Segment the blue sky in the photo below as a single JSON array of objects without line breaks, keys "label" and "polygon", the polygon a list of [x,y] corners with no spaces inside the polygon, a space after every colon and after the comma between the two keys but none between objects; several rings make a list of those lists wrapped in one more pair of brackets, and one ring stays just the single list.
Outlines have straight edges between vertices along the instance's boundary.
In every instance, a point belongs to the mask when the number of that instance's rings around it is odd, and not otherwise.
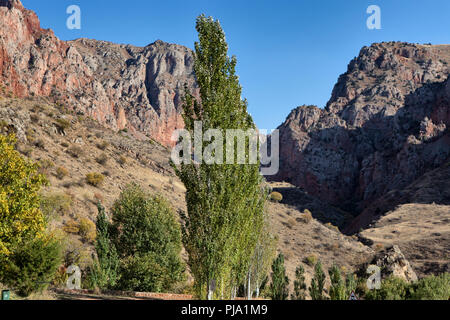
[{"label": "blue sky", "polygon": [[[238,71],[245,96],[249,102],[249,110],[260,129],[273,129],[282,123],[292,109],[301,104],[313,104],[324,107],[330,96],[333,87],[339,75],[346,71],[347,65],[363,46],[382,41],[402,41],[433,44],[450,43],[450,1],[446,0],[348,0],[342,1],[298,0],[259,1],[251,0],[192,0],[188,1],[140,0],[114,1],[100,0],[22,0],[24,6],[37,12],[43,27],[53,29],[59,38],[67,40],[83,37],[144,46],[158,39],[192,48],[197,36],[195,30],[195,18],[203,12],[220,20],[227,36],[231,54],[238,57]],[[73,4],[80,6],[82,14],[82,30],[69,30],[66,26],[66,8]],[[366,10],[369,5],[378,5],[381,9],[381,30],[369,30],[366,26],[367,15]]]}]

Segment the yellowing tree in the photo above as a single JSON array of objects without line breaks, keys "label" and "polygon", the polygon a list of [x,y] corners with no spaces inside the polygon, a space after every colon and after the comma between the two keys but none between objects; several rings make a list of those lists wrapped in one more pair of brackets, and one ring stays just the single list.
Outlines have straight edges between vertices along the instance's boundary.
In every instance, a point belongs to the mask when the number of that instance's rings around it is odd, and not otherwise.
[{"label": "yellowing tree", "polygon": [[40,208],[39,190],[41,186],[47,183],[45,177],[37,172],[38,165],[22,157],[14,148],[16,140],[14,136],[7,136],[0,135],[0,255],[10,255],[12,246],[19,244],[24,240],[43,236],[45,229],[45,220]]}]

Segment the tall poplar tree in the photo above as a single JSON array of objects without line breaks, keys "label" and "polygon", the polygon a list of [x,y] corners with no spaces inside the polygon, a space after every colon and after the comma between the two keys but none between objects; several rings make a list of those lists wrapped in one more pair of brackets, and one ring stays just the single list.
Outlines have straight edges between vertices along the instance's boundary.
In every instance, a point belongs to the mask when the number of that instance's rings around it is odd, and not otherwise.
[{"label": "tall poplar tree", "polygon": [[[216,284],[212,298],[230,298],[234,288],[244,283],[263,222],[263,212],[266,195],[262,187],[262,179],[259,173],[259,158],[256,164],[248,164],[249,152],[245,152],[246,164],[233,163],[221,164],[216,162],[212,164],[201,163],[182,164],[174,169],[186,188],[187,214],[184,218],[183,241],[189,256],[189,265],[195,280],[195,287],[198,298],[206,299],[212,283]],[[235,71],[237,58],[227,56],[228,48],[224,33],[219,22],[201,15],[197,18],[196,29],[200,40],[195,43],[194,69],[199,90],[199,98],[187,92],[184,99],[183,116],[186,128],[194,138],[195,121],[201,121],[204,133],[209,129],[219,129],[225,138],[225,129],[240,129],[244,130],[255,129],[253,121],[247,110],[247,102],[241,98],[242,89]],[[226,154],[226,144],[232,144],[236,152],[233,139],[222,144],[213,152],[216,156],[221,153]],[[202,141],[203,150],[214,141],[208,142]],[[246,141],[247,148],[250,142]]]}]

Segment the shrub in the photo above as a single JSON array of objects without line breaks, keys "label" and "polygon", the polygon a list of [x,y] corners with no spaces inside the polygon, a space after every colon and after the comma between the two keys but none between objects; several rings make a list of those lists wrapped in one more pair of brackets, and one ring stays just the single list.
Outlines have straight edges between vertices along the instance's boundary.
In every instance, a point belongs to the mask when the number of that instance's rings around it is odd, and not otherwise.
[{"label": "shrub", "polygon": [[16,246],[8,257],[4,256],[0,258],[2,267],[0,277],[2,282],[12,287],[21,296],[26,297],[35,292],[40,292],[47,287],[50,282],[52,281],[61,262],[61,249],[59,243],[51,239],[41,238],[37,238]]},{"label": "shrub", "polygon": [[412,285],[411,292],[411,298],[415,300],[448,300],[450,297],[450,273],[445,273],[437,276],[433,275],[422,279]]},{"label": "shrub", "polygon": [[78,234],[80,230],[79,227],[79,223],[76,221],[72,219],[68,221],[67,221],[64,226],[63,229],[66,233],[77,234]]},{"label": "shrub", "polygon": [[42,211],[47,218],[47,220],[54,218],[58,215],[64,215],[69,213],[72,203],[72,198],[68,195],[64,193],[46,193],[41,196],[41,203],[40,207]]},{"label": "shrub", "polygon": [[43,139],[38,139],[34,141],[34,145],[39,148],[41,149],[45,149],[45,143]]},{"label": "shrub", "polygon": [[270,286],[270,296],[272,300],[286,300],[288,296],[288,290],[289,280],[287,276],[286,277],[286,272],[284,264],[284,257],[281,252],[274,261],[272,265],[272,282]]},{"label": "shrub", "polygon": [[80,219],[79,226],[79,233],[85,241],[90,243],[94,241],[96,237],[96,227],[94,223],[90,219],[83,217]]},{"label": "shrub", "polygon": [[81,147],[77,145],[72,145],[67,151],[72,157],[77,158],[81,157],[82,156],[84,152],[82,148]]},{"label": "shrub", "polygon": [[86,175],[86,182],[91,185],[96,187],[100,186],[103,182],[104,181],[104,177],[102,174],[98,173],[90,173]]},{"label": "shrub", "polygon": [[[153,260],[152,264],[158,264],[166,273],[164,276],[165,290],[183,279],[184,275],[184,265],[180,258],[182,246],[181,241],[181,229],[176,217],[175,213],[165,199],[159,196],[151,196],[146,193],[136,184],[132,184],[126,188],[115,202],[112,209],[112,238],[120,258],[126,258],[132,256],[138,256],[137,260],[126,260],[128,261],[123,270],[133,270],[141,265],[142,261],[147,261],[151,256]],[[123,282],[121,282],[122,288],[130,288]],[[147,283],[145,278],[141,278],[143,282]],[[132,283],[137,281],[136,275]]]},{"label": "shrub", "polygon": [[304,260],[304,261],[307,265],[312,267],[313,266],[317,263],[317,256],[313,255],[311,255],[307,257]]},{"label": "shrub", "polygon": [[308,224],[312,221],[312,216],[311,212],[307,209],[306,208],[300,218],[303,223]]},{"label": "shrub", "polygon": [[40,166],[41,169],[46,170],[53,168],[56,165],[49,159],[44,159],[39,162]]},{"label": "shrub", "polygon": [[127,160],[127,158],[123,156],[120,156],[118,160],[118,162],[121,166],[122,165],[126,164]]},{"label": "shrub", "polygon": [[331,230],[335,230],[335,231],[339,232],[339,228],[336,226],[335,226],[330,222],[329,222],[325,224],[326,227]]},{"label": "shrub", "polygon": [[408,296],[409,287],[408,283],[404,280],[396,277],[391,276],[381,281],[381,288],[367,291],[365,298],[367,300],[406,300]]},{"label": "shrub", "polygon": [[56,177],[61,180],[69,174],[68,168],[67,170],[66,168],[61,166],[56,169]]},{"label": "shrub", "polygon": [[281,202],[283,199],[283,197],[281,193],[277,192],[272,192],[270,195],[270,200],[274,202]]},{"label": "shrub", "polygon": [[125,257],[121,262],[120,269],[120,279],[117,286],[122,290],[148,292],[163,292],[171,289],[171,284],[172,282],[170,278],[171,270],[170,270],[156,262],[158,260],[155,254],[150,253],[148,254]]},{"label": "shrub", "polygon": [[384,245],[380,243],[376,243],[378,244],[375,244],[374,249],[376,251],[382,251],[384,249]]},{"label": "shrub", "polygon": [[101,150],[106,150],[106,149],[109,145],[109,143],[105,141],[101,141],[103,142],[100,142],[96,144],[97,148],[99,148]]},{"label": "shrub", "polygon": [[96,162],[102,165],[105,165],[106,164],[108,160],[108,156],[104,153],[101,154],[101,155],[96,158]]},{"label": "shrub", "polygon": [[70,128],[71,124],[70,121],[69,121],[65,119],[57,119],[55,124],[58,129],[63,132],[69,128]]},{"label": "shrub", "polygon": [[290,230],[291,229],[296,225],[296,220],[292,218],[289,218],[287,222],[287,226]]}]

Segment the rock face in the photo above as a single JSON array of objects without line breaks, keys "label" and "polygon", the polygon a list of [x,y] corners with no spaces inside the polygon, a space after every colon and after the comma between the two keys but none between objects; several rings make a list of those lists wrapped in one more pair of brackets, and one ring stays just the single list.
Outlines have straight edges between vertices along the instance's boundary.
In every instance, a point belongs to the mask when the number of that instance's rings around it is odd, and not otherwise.
[{"label": "rock face", "polygon": [[417,276],[410,264],[401,251],[398,246],[395,245],[377,254],[371,264],[378,266],[381,270],[381,278],[383,279],[389,276],[397,277],[403,279],[408,282],[414,282],[418,280]]},{"label": "rock face", "polygon": [[[431,170],[435,169],[447,162],[450,155],[450,45],[434,46],[392,42],[375,44],[362,49],[358,57],[351,61],[345,74],[340,77],[324,110],[313,106],[302,106],[294,109],[280,128],[280,172],[274,179],[280,181],[287,181],[328,202],[354,213],[361,213],[368,205],[393,190],[400,190]],[[365,219],[363,224],[353,226],[356,230],[367,225],[370,219]],[[382,214],[379,209],[373,214]]]},{"label": "rock face", "polygon": [[148,136],[166,145],[171,144],[170,139],[173,129],[182,127],[183,123],[180,114],[182,96],[185,84],[195,93],[195,78],[193,72],[193,53],[186,47],[157,41],[143,48],[126,45],[119,45],[101,41],[82,39],[67,42],[59,40],[51,30],[41,29],[39,20],[35,13],[24,8],[19,0],[0,0],[0,82],[3,94],[24,97],[32,95],[51,97],[66,107],[72,108],[75,112],[93,117],[101,123],[113,129],[120,130],[126,128],[140,138]]}]

